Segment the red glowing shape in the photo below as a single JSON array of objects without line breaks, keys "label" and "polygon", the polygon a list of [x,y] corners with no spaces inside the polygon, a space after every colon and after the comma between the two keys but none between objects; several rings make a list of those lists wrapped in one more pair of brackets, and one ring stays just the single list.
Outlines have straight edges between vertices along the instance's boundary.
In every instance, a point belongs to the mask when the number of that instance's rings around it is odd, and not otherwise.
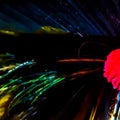
[{"label": "red glowing shape", "polygon": [[120,90],[120,49],[116,49],[114,50],[108,54],[107,58],[104,65],[104,74],[103,74],[105,78],[106,78],[108,82],[112,83],[114,89]]}]

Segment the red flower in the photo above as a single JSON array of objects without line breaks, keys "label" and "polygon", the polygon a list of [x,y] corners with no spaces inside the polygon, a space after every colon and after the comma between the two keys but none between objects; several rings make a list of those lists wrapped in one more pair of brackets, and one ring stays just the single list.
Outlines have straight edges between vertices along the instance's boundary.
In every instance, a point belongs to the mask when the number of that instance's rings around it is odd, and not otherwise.
[{"label": "red flower", "polygon": [[120,49],[115,49],[117,50],[114,50],[111,52],[110,53],[107,57],[107,58],[104,65],[104,75],[103,73],[104,77],[108,80],[107,81],[112,83],[114,89],[116,89],[120,90]]}]

